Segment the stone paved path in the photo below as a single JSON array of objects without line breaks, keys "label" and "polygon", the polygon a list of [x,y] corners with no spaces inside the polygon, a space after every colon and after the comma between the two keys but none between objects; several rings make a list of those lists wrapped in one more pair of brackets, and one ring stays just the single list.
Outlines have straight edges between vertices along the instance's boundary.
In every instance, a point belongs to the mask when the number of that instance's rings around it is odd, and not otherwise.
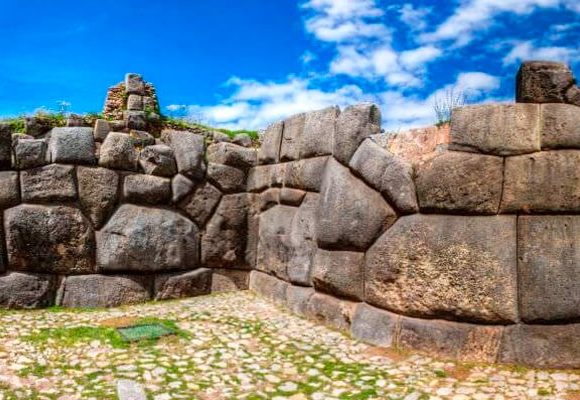
[{"label": "stone paved path", "polygon": [[[433,399],[559,399],[580,400],[580,371],[536,371],[519,368],[443,362],[424,356],[384,350],[356,342],[341,334],[293,316],[244,291],[162,303],[155,303],[109,310],[85,311],[50,310],[0,312],[0,399],[116,399],[116,382],[122,378],[141,382],[151,399],[294,399],[403,399],[410,400]],[[132,322],[157,321],[178,327],[180,334],[155,341],[129,345],[121,341],[112,327]]]}]

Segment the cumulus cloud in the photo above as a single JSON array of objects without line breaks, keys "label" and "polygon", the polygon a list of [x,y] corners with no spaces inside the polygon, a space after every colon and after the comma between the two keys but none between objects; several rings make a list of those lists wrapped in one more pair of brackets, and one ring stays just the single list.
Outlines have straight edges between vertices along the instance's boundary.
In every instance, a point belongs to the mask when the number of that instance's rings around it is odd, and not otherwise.
[{"label": "cumulus cloud", "polygon": [[580,53],[578,49],[574,49],[563,47],[554,46],[540,47],[535,47],[532,41],[523,41],[515,44],[511,50],[503,59],[504,65],[511,65],[521,61],[535,59],[540,60],[561,61],[568,62],[580,58]]},{"label": "cumulus cloud", "polygon": [[411,30],[416,31],[422,31],[427,27],[427,23],[426,19],[427,15],[431,12],[431,8],[424,7],[420,8],[415,8],[411,3],[406,3],[399,9],[400,17],[401,21],[407,25]]}]

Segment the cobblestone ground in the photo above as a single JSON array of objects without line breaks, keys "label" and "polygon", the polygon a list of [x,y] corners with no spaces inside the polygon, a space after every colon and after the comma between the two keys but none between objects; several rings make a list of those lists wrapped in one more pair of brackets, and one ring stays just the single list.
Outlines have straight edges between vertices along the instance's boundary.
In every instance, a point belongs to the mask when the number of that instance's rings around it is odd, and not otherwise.
[{"label": "cobblestone ground", "polygon": [[[536,371],[522,368],[443,362],[425,356],[378,349],[355,341],[341,334],[291,315],[245,291],[162,303],[154,303],[108,310],[80,311],[55,310],[2,312],[0,316],[0,399],[115,399],[117,379],[130,379],[142,384],[151,399],[400,399],[580,399],[580,372]],[[156,321],[179,328],[178,335],[129,345],[122,341],[113,327],[143,321]]]}]

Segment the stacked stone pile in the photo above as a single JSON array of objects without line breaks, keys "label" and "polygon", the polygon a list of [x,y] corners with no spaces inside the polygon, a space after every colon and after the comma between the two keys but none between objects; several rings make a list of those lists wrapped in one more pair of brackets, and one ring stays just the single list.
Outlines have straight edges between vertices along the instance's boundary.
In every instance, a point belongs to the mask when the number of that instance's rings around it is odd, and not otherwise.
[{"label": "stacked stone pile", "polygon": [[333,108],[294,117],[270,127],[265,134],[257,166],[250,171],[248,190],[260,194],[261,209],[256,269],[251,276],[250,287],[298,313],[349,332],[355,337],[381,346],[395,345],[459,359],[566,368],[578,367],[580,358],[580,199],[580,108],[561,96],[558,101],[545,93],[569,93],[570,84],[560,85],[563,66],[539,62],[524,64],[519,74],[517,99],[526,99],[527,103],[468,106],[453,112],[449,150],[420,165],[416,171],[368,138],[379,129],[380,116],[373,105],[357,105],[341,112]]},{"label": "stacked stone pile", "polygon": [[[146,131],[131,128],[146,128],[143,111],[128,110],[123,121],[98,120],[94,127],[71,127],[55,128],[36,137],[12,134],[8,126],[0,124],[0,204],[5,218],[1,244],[0,304],[7,307],[41,307],[56,304],[66,306],[113,306],[152,299],[165,299],[204,294],[215,291],[247,288],[250,264],[246,259],[248,193],[244,192],[248,169],[257,162],[256,150],[231,143],[212,144],[207,149],[205,136],[183,131],[165,130],[158,140]],[[133,75],[128,75],[126,86],[130,93],[128,99],[130,109],[146,107],[147,98],[140,93],[145,84]]]}]

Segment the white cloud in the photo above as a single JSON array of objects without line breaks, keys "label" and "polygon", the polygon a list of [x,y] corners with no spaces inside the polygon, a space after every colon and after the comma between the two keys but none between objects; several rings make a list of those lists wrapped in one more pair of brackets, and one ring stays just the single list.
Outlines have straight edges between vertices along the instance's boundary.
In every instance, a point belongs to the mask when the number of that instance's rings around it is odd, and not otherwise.
[{"label": "white cloud", "polygon": [[402,6],[399,10],[400,16],[401,21],[407,25],[412,31],[422,31],[427,27],[426,16],[431,12],[431,8],[415,8],[412,4],[408,3]]},{"label": "white cloud", "polygon": [[401,62],[404,66],[408,67],[413,69],[421,66],[428,62],[432,61],[442,55],[442,51],[434,46],[429,45],[427,46],[421,47],[411,50],[403,51],[400,56]]},{"label": "white cloud", "polygon": [[552,8],[565,5],[571,8],[580,8],[580,6],[574,5],[572,1],[560,0],[469,0],[462,2],[452,15],[443,22],[434,32],[426,33],[421,36],[422,40],[426,42],[434,42],[446,40],[453,40],[457,46],[462,46],[468,44],[473,38],[473,34],[478,31],[488,28],[493,22],[495,16],[504,13],[512,13],[520,15],[529,14],[538,8]]},{"label": "white cloud", "polygon": [[580,52],[578,49],[574,49],[563,47],[552,46],[544,47],[535,47],[532,41],[524,41],[522,42],[517,42],[508,54],[503,59],[504,65],[511,65],[524,60],[543,60],[564,62],[568,62],[580,58]]},{"label": "white cloud", "polygon": [[302,5],[303,8],[311,11],[312,15],[306,20],[305,25],[306,30],[320,40],[328,42],[350,42],[365,39],[377,38],[385,41],[390,35],[390,31],[383,24],[376,22],[376,18],[384,15],[384,11],[377,6],[374,0],[310,0]]}]

